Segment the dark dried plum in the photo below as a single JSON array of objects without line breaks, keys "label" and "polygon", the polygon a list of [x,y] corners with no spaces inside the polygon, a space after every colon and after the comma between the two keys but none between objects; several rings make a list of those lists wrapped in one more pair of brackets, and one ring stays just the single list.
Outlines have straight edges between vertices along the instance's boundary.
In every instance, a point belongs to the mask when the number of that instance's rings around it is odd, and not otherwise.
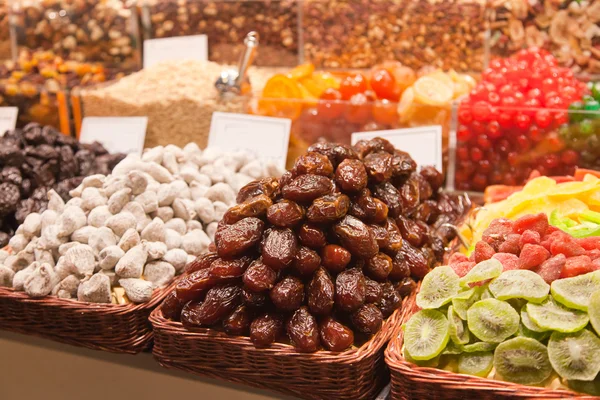
[{"label": "dark dried plum", "polygon": [[296,350],[303,352],[314,352],[318,349],[319,343],[319,331],[316,319],[310,313],[306,307],[300,307],[293,315],[287,323],[287,330],[288,336]]},{"label": "dark dried plum", "polygon": [[329,275],[325,269],[321,268],[314,275],[307,289],[308,305],[311,312],[316,315],[329,315],[332,311],[335,299],[335,286]]},{"label": "dark dried plum", "polygon": [[257,218],[250,217],[239,221],[231,225],[221,225],[217,230],[215,234],[215,243],[217,247],[217,251],[220,257],[231,258],[242,254],[260,241],[264,228],[264,222]]},{"label": "dark dried plum", "polygon": [[296,236],[292,230],[288,229],[274,229],[264,235],[266,236],[262,246],[262,258],[264,263],[273,269],[278,271],[291,265],[298,250],[298,245]]},{"label": "dark dried plum", "polygon": [[350,206],[350,199],[344,194],[337,193],[337,194],[328,195],[315,199],[307,212],[307,219],[313,223],[329,223],[340,219],[345,216]]},{"label": "dark dried plum", "polygon": [[282,193],[284,198],[290,200],[301,203],[309,203],[319,197],[323,196],[332,192],[333,188],[333,183],[330,178],[318,175],[307,174],[299,176],[293,180],[287,185],[282,188]]},{"label": "dark dried plum", "polygon": [[267,210],[267,218],[270,223],[278,227],[291,228],[295,226],[303,220],[304,216],[304,209],[296,203],[288,200],[284,200],[270,206]]},{"label": "dark dried plum", "polygon": [[15,211],[17,207],[18,202],[20,198],[20,192],[18,186],[10,183],[0,183],[0,216],[5,216]]}]

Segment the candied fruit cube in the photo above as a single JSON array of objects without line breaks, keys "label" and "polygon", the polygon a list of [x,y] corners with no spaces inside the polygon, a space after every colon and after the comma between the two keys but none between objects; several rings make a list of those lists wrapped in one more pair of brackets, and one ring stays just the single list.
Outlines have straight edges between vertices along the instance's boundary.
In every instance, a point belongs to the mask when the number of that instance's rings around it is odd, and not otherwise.
[{"label": "candied fruit cube", "polygon": [[594,271],[594,266],[592,265],[592,261],[590,257],[585,255],[576,256],[567,258],[566,262],[561,272],[560,278],[565,278],[578,276],[586,273]]},{"label": "candied fruit cube", "polygon": [[530,244],[525,244],[520,254],[519,263],[519,267],[522,269],[531,269],[535,267],[539,266],[550,257],[550,253],[544,247],[540,245]]},{"label": "candied fruit cube", "polygon": [[533,230],[537,232],[542,236],[545,234],[549,226],[548,219],[547,215],[543,213],[532,215],[526,215],[521,217],[514,222],[514,232],[521,234],[527,230]]}]

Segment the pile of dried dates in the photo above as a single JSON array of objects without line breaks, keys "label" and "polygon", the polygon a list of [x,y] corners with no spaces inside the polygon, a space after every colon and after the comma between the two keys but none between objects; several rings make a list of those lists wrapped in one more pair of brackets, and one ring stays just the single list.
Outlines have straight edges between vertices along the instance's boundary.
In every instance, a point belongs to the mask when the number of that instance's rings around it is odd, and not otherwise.
[{"label": "pile of dried dates", "polygon": [[108,174],[119,161],[125,157],[121,154],[110,154],[100,143],[86,144],[79,143],[75,138],[63,135],[52,127],[31,123],[20,129],[9,131],[0,139],[0,248],[6,245],[16,229],[31,212],[41,213],[45,210],[48,202],[47,195],[48,190],[53,188],[65,201],[69,199],[69,191],[77,187],[82,181],[84,177],[95,174]]},{"label": "pile of dried dates", "polygon": [[352,147],[324,142],[315,143],[280,179],[268,178],[252,182],[241,189],[237,197],[237,204],[226,212],[215,234],[214,252],[203,255],[187,266],[187,273],[162,305],[163,316],[180,321],[187,328],[210,327],[234,335],[248,335],[256,347],[264,347],[287,337],[297,351],[314,352],[320,349],[340,351],[363,342],[379,331],[384,320],[400,307],[403,298],[414,289],[417,281],[442,260],[446,244],[452,239],[451,230],[437,229],[446,222],[453,222],[468,210],[461,198],[442,193],[443,175],[430,166],[417,171],[417,165],[408,154],[397,150],[386,140],[378,138],[369,141],[363,141]]}]

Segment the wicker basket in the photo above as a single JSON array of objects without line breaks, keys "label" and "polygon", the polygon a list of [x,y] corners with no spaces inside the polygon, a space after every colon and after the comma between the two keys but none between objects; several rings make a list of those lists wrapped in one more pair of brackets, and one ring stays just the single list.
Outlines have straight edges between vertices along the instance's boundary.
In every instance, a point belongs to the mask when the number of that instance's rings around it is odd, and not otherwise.
[{"label": "wicker basket", "polygon": [[234,337],[209,329],[196,329],[192,331],[184,328],[181,323],[168,320],[163,316],[160,306],[152,312],[150,319],[155,334],[154,355],[161,365],[201,375],[275,391],[307,399],[372,399],[380,392],[390,378],[383,359],[383,349],[399,322],[400,310],[396,311],[384,324],[379,332],[363,346],[340,353],[324,351],[310,354],[296,352],[291,345],[277,343],[266,349],[256,349],[248,337]]},{"label": "wicker basket", "polygon": [[152,339],[152,332],[148,317],[152,311],[174,287],[174,282],[170,287],[155,291],[152,299],[147,303],[121,305],[89,303],[51,297],[36,299],[30,298],[26,293],[7,288],[0,288],[0,329],[38,336],[74,345],[111,352],[136,354],[149,347]]},{"label": "wicker basket", "polygon": [[491,400],[506,398],[551,399],[562,398],[597,399],[597,397],[583,395],[567,390],[528,386],[518,384],[455,373],[434,368],[419,367],[405,360],[402,353],[404,334],[400,326],[419,310],[416,304],[416,290],[407,300],[402,311],[401,321],[396,330],[385,352],[385,361],[391,372],[391,399],[416,400],[434,399],[439,400],[462,400],[466,399]]}]

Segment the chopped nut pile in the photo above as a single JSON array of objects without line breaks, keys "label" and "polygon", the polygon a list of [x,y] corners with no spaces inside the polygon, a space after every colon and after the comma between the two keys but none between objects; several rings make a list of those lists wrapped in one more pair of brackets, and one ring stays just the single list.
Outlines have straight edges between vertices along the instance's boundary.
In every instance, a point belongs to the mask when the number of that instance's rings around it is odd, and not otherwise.
[{"label": "chopped nut pile", "polygon": [[184,266],[207,249],[217,228],[217,224],[229,206],[234,205],[238,189],[252,180],[277,173],[277,168],[245,152],[224,153],[216,149],[201,150],[192,142],[182,149],[173,145],[146,150],[142,157],[130,155],[118,164],[110,175],[97,174],[85,178],[79,186],[69,192],[72,197],[67,203],[53,190],[48,192],[48,210],[29,214],[10,242],[7,250],[0,251],[0,284],[24,291],[34,298],[52,294],[62,298],[75,298],[81,301],[101,303],[140,303],[150,300],[154,289],[168,285],[176,274],[182,271]]}]

